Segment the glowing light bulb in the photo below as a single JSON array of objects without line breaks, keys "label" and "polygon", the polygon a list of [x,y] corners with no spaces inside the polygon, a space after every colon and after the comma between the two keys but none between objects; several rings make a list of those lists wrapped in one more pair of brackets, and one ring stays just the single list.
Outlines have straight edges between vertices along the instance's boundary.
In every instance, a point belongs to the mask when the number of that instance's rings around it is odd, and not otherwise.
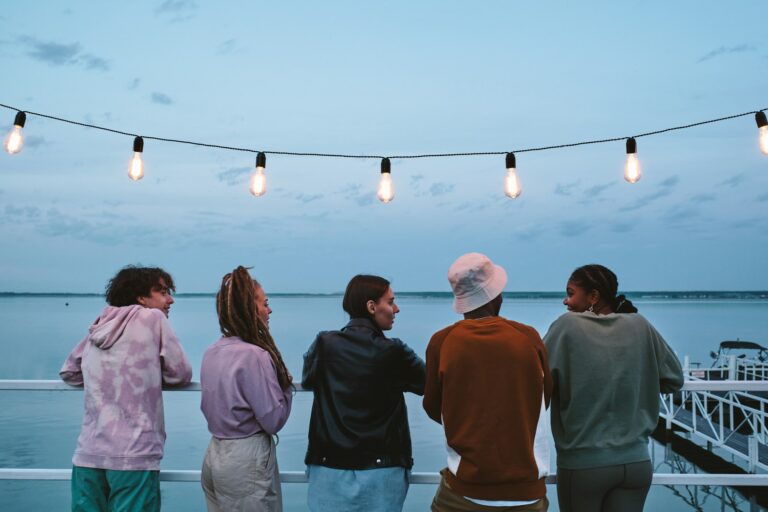
[{"label": "glowing light bulb", "polygon": [[522,190],[520,182],[516,172],[516,160],[513,153],[507,153],[506,158],[506,164],[507,172],[504,185],[505,195],[512,199],[516,198],[521,194]]},{"label": "glowing light bulb", "polygon": [[390,202],[394,197],[394,188],[391,176],[391,166],[389,158],[383,158],[381,162],[381,175],[378,187],[377,196],[380,201],[384,203]]},{"label": "glowing light bulb", "polygon": [[759,145],[760,149],[763,154],[768,156],[768,120],[765,113],[761,111],[756,113],[756,120],[758,128],[759,134]]},{"label": "glowing light bulb", "polygon": [[266,165],[266,155],[262,152],[258,152],[256,160],[256,166],[255,171],[252,175],[250,180],[249,189],[251,194],[257,197],[264,195],[266,192],[266,177],[264,173]]},{"label": "glowing light bulb", "polygon": [[142,158],[143,146],[143,138],[138,136],[134,140],[134,155],[130,161],[128,175],[131,180],[138,181],[144,177],[144,166]]},{"label": "glowing light bulb", "polygon": [[14,123],[14,126],[8,134],[4,141],[4,148],[6,152],[12,155],[18,153],[22,150],[24,141],[23,138],[22,128],[24,127],[26,119],[26,114],[23,112],[17,112]]},{"label": "glowing light bulb", "polygon": [[627,156],[624,173],[624,179],[630,183],[635,183],[640,180],[642,176],[642,172],[639,160],[637,156],[636,142],[634,138],[627,138],[626,147]]}]

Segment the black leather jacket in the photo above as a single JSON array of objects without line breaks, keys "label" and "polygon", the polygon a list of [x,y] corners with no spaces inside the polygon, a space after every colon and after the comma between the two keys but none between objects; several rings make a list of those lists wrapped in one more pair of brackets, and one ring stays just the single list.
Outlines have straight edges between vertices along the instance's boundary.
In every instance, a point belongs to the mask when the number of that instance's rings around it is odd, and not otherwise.
[{"label": "black leather jacket", "polygon": [[365,469],[400,466],[410,469],[413,464],[410,434],[403,392],[409,391],[423,396],[425,380],[425,363],[415,352],[399,339],[389,339],[368,319],[354,318],[340,331],[320,332],[304,357],[302,386],[315,392],[308,434],[309,444],[304,463],[342,469]]}]

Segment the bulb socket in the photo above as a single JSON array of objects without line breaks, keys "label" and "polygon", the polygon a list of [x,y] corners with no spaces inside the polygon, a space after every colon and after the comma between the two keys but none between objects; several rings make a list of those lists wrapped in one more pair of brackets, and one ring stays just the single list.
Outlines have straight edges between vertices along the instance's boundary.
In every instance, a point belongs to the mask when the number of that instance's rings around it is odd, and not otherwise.
[{"label": "bulb socket", "polygon": [[755,114],[755,118],[757,125],[758,129],[763,127],[768,126],[768,120],[765,113],[766,112],[760,111]]},{"label": "bulb socket", "polygon": [[265,168],[266,166],[266,156],[264,152],[259,152],[257,154],[256,161],[256,165],[257,169],[258,167]]},{"label": "bulb socket", "polygon": [[510,152],[506,154],[506,168],[508,169],[512,169],[516,168],[516,159],[514,153]]},{"label": "bulb socket", "polygon": [[386,173],[391,174],[391,163],[389,158],[382,158],[381,165],[381,172],[382,174]]},{"label": "bulb socket", "polygon": [[139,152],[139,153],[143,152],[144,144],[143,138],[139,136],[136,136],[134,140],[133,147],[133,151],[135,152]]},{"label": "bulb socket", "polygon": [[631,137],[626,140],[626,153],[629,154],[633,154],[637,153],[637,146],[635,138]]},{"label": "bulb socket", "polygon": [[14,125],[23,128],[25,124],[26,120],[26,116],[25,112],[22,111],[18,111],[15,117]]}]

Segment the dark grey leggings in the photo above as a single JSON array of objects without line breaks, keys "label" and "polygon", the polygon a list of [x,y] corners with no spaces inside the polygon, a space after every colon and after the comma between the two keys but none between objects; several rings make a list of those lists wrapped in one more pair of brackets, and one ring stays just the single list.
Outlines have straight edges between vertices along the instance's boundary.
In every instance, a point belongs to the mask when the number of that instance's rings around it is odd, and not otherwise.
[{"label": "dark grey leggings", "polygon": [[579,470],[573,470],[558,468],[557,475],[557,490],[560,512],[641,512],[652,480],[652,466],[650,460],[634,463]]}]

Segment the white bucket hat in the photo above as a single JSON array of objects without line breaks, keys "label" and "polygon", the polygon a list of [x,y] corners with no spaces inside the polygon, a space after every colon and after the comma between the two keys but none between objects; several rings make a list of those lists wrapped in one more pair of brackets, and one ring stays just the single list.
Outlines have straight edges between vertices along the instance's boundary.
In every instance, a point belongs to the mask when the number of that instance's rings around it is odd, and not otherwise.
[{"label": "white bucket hat", "polygon": [[454,298],[453,309],[461,314],[474,310],[486,304],[501,294],[507,282],[507,274],[503,268],[492,263],[488,257],[479,253],[468,253],[458,258],[450,267],[448,273],[448,279],[453,290]]}]

